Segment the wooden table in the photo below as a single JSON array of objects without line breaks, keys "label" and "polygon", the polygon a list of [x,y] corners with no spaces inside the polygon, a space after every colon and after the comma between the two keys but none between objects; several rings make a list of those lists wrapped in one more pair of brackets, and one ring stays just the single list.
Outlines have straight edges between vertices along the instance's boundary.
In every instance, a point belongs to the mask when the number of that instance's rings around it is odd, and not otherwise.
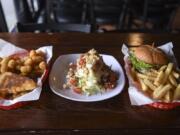
[{"label": "wooden table", "polygon": [[[56,95],[50,90],[47,79],[43,87],[43,91],[39,100],[31,103],[19,109],[7,111],[0,110],[0,134],[14,134],[18,135],[25,134],[40,134],[44,135],[49,134],[64,134],[62,135],[77,134],[83,135],[88,134],[100,135],[119,134],[131,134],[129,135],[142,134],[180,134],[180,107],[170,111],[162,111],[153,109],[146,106],[140,107],[131,106],[129,100],[127,91],[128,87],[128,83],[126,83],[124,90],[120,95],[105,101],[90,103],[84,103],[71,101]],[[160,34],[153,35],[149,34],[117,34],[119,33],[111,34],[77,34],[73,33],[55,34],[34,34],[28,33],[16,34],[1,33],[0,38],[10,42],[18,46],[28,49],[37,48],[44,45],[54,45],[54,54],[52,62],[60,55],[70,53],[82,53],[87,51],[92,48],[96,49],[101,53],[112,55],[124,66],[123,57],[121,50],[122,43],[134,44],[143,43],[151,44],[153,42],[158,45],[171,41],[173,42],[175,55],[179,62],[180,56],[180,35]]]}]

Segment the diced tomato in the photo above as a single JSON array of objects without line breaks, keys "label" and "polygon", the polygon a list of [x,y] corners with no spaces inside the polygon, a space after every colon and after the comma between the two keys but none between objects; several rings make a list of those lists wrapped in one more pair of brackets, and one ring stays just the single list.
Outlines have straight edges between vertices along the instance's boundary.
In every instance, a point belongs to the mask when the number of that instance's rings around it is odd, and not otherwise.
[{"label": "diced tomato", "polygon": [[81,58],[79,62],[79,65],[84,66],[86,63],[85,59]]},{"label": "diced tomato", "polygon": [[73,91],[79,94],[83,93],[82,92],[81,88],[76,87],[72,89],[75,90]]},{"label": "diced tomato", "polygon": [[77,80],[75,79],[70,79],[70,84],[74,86],[76,86],[77,82]]}]

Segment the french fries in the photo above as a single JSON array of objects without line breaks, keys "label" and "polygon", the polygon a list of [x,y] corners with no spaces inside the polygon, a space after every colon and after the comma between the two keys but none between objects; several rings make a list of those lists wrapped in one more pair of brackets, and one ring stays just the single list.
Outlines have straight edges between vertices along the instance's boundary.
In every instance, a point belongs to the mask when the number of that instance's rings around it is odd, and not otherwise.
[{"label": "french fries", "polygon": [[158,73],[157,77],[154,82],[155,85],[158,86],[160,85],[163,79],[164,75],[163,69],[162,71],[161,69],[159,73]]},{"label": "french fries", "polygon": [[139,79],[141,86],[143,91],[147,91],[148,90],[148,86],[145,84],[143,79]]},{"label": "french fries", "polygon": [[173,63],[168,63],[168,65],[164,65],[157,70],[153,69],[151,69],[148,71],[141,73],[134,71],[134,75],[135,74],[137,79],[141,85],[142,91],[145,92],[151,93],[150,95],[152,99],[160,100],[164,102],[171,102],[174,100],[179,100],[180,98],[180,76],[179,72],[175,70]]},{"label": "french fries", "polygon": [[177,72],[173,71],[172,73],[175,78],[178,79],[180,76]]},{"label": "french fries", "polygon": [[173,99],[175,100],[180,99],[180,85],[179,83],[177,87],[176,87]]},{"label": "french fries", "polygon": [[176,87],[178,86],[176,85],[178,85],[176,80],[172,74],[170,74],[168,80],[169,78],[170,83]]},{"label": "french fries", "polygon": [[145,78],[144,82],[150,89],[150,90],[154,91],[156,88],[154,84],[153,86],[153,84],[150,80],[146,79]]},{"label": "french fries", "polygon": [[166,101],[164,102],[171,102],[172,96],[172,91],[168,91],[165,96],[164,100]]},{"label": "french fries", "polygon": [[164,83],[162,84],[166,83],[167,80],[169,75],[170,75],[171,72],[173,68],[173,63],[169,63],[165,71],[165,75],[162,83]]},{"label": "french fries", "polygon": [[159,70],[160,71],[164,71],[167,67],[167,65],[162,66]]},{"label": "french fries", "polygon": [[138,78],[144,79],[153,80],[156,78],[148,75],[147,75],[139,73],[136,74]]},{"label": "french fries", "polygon": [[166,85],[158,88],[154,91],[153,96],[154,99],[161,99],[172,87],[170,84],[166,84]]}]

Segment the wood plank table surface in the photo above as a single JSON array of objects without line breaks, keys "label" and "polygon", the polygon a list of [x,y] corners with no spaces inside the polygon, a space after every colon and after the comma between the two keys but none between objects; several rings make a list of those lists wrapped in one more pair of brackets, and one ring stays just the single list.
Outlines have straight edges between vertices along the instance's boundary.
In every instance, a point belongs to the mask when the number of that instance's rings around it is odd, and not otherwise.
[{"label": "wood plank table surface", "polygon": [[[13,134],[17,135],[28,134],[40,134],[44,135],[49,134],[64,134],[62,135],[77,134],[83,135],[90,134],[98,135],[125,134],[135,135],[138,134],[180,134],[180,107],[169,111],[164,111],[158,110],[145,106],[138,107],[130,105],[128,94],[128,83],[126,79],[126,84],[122,93],[108,100],[98,102],[86,103],[71,101],[56,95],[49,89],[48,78],[45,83],[39,101],[32,102],[25,106],[18,109],[6,111],[4,110],[0,110],[0,134]],[[0,33],[0,38],[10,42],[20,47],[28,49],[35,49],[41,46],[48,45],[54,45],[52,64],[58,56],[63,54],[82,53],[87,51],[92,48],[97,49],[101,53],[112,55],[117,59],[122,66],[124,65],[123,56],[121,49],[123,43],[132,44],[152,44],[154,41],[157,46],[172,41],[174,45],[174,53],[179,63],[180,57],[180,35],[170,34],[151,34],[129,33],[125,34],[119,33],[97,34],[68,33],[58,34],[59,33],[49,34],[44,33],[40,34],[24,33],[18,34],[20,33]]]}]

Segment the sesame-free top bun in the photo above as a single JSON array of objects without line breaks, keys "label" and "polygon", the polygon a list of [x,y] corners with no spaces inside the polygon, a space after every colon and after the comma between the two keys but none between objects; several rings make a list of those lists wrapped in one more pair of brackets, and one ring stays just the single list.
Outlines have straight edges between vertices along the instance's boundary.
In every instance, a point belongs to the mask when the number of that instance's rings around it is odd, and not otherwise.
[{"label": "sesame-free top bun", "polygon": [[134,54],[136,58],[146,63],[150,64],[163,65],[168,63],[168,59],[165,53],[160,49],[150,45],[142,45],[138,47],[133,47],[132,49]]}]

